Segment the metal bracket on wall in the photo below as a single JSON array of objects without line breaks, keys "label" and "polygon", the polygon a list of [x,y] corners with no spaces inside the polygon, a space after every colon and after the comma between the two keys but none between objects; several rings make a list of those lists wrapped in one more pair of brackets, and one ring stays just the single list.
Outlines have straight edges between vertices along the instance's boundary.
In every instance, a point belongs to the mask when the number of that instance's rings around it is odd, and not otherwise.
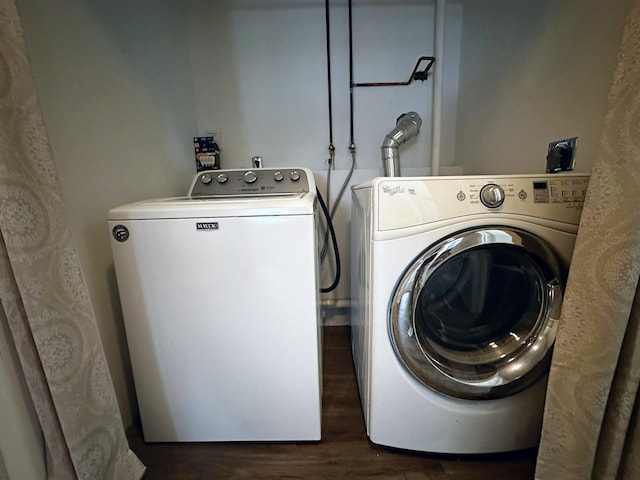
[{"label": "metal bracket on wall", "polygon": [[[406,82],[386,82],[364,83],[352,83],[350,87],[366,87],[389,86],[408,86],[412,81],[417,80],[423,81],[427,79],[428,73],[435,61],[435,57],[429,56],[421,56],[418,60],[409,78]],[[428,62],[426,66],[422,71],[418,71],[419,66],[424,60]]]}]

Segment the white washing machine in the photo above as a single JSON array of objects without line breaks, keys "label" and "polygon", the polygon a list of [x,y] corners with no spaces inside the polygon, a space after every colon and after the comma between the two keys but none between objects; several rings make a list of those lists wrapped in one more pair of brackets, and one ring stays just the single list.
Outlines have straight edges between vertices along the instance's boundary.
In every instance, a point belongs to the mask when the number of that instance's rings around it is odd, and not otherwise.
[{"label": "white washing machine", "polygon": [[144,437],[149,442],[200,441],[318,441],[321,436],[321,327],[319,311],[318,248],[315,214],[317,199],[313,175],[308,169],[211,170],[196,175],[188,196],[145,201],[114,208],[108,214],[111,243]]},{"label": "white washing machine", "polygon": [[588,183],[588,176],[575,174],[404,178],[379,178],[353,188],[352,239],[352,347],[367,433],[373,443],[409,450],[440,453],[469,454],[510,451],[536,446],[539,440],[550,357],[557,327],[566,277]]}]

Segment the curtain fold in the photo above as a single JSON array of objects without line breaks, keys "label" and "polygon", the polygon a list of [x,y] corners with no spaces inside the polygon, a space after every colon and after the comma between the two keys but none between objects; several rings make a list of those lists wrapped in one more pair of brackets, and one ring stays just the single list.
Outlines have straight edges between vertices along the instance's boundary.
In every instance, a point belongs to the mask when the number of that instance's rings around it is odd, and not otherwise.
[{"label": "curtain fold", "polygon": [[7,471],[2,454],[2,452],[0,452],[0,480],[9,480],[8,472]]},{"label": "curtain fold", "polygon": [[609,94],[606,115],[575,246],[549,378],[542,433],[535,477],[540,480],[571,479],[640,479],[638,424],[638,388],[640,381],[640,295],[638,288],[640,273],[640,0],[633,0],[623,34],[617,65]]},{"label": "curtain fold", "polygon": [[623,456],[629,437],[633,432],[632,416],[637,408],[637,396],[640,379],[640,309],[640,295],[636,294],[623,341],[607,404],[605,408],[603,422],[597,447],[593,470],[593,478],[611,479],[616,478],[619,465],[627,460]]},{"label": "curtain fold", "polygon": [[142,477],[145,468],[129,449],[87,289],[71,236],[56,170],[42,117],[28,60],[18,13],[14,0],[0,0],[0,297],[44,436],[47,449],[48,478],[115,479],[136,479]]}]

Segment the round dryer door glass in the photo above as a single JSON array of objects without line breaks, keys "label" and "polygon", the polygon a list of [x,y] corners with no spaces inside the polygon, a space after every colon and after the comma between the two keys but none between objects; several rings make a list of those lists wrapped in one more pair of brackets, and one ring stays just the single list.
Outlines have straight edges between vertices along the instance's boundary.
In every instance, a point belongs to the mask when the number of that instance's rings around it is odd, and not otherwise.
[{"label": "round dryer door glass", "polygon": [[548,369],[562,298],[562,287],[566,269],[548,244],[542,239],[523,230],[497,227],[464,231],[445,239],[424,251],[405,272],[395,290],[390,309],[390,334],[397,355],[414,376],[432,389],[455,397],[474,399],[505,397],[520,391],[538,379]]}]

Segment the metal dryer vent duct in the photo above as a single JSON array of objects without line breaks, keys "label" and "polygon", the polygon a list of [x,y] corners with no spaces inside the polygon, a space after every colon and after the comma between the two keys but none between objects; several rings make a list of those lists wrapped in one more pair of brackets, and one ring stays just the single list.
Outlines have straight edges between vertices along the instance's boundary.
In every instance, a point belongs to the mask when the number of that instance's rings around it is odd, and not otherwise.
[{"label": "metal dryer vent duct", "polygon": [[407,141],[417,135],[422,124],[420,116],[415,112],[409,112],[401,115],[397,120],[396,126],[392,131],[387,134],[381,147],[382,159],[384,170],[384,175],[388,177],[400,177],[399,147]]}]

